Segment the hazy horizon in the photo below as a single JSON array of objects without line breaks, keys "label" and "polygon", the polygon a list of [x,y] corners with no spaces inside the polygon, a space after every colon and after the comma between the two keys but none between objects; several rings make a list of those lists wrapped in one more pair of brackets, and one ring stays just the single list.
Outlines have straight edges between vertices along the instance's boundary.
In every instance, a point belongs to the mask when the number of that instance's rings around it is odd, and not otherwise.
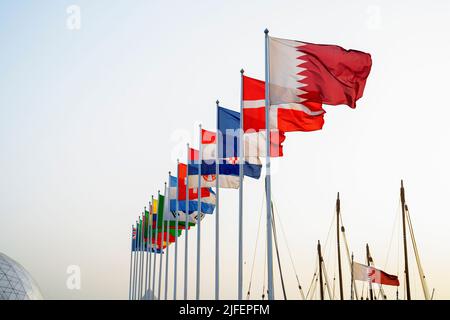
[{"label": "hazy horizon", "polygon": [[[272,189],[273,197],[302,287],[307,291],[314,273],[317,241],[329,242],[324,249],[329,277],[336,276],[334,232],[328,233],[334,214],[336,194],[340,192],[342,214],[351,252],[355,253],[355,261],[365,263],[365,244],[369,243],[376,267],[400,276],[400,299],[404,295],[403,265],[398,218],[400,179],[404,180],[408,204],[420,255],[430,290],[436,288],[434,299],[450,299],[450,277],[446,274],[450,264],[450,219],[446,201],[450,191],[449,110],[446,99],[450,50],[448,38],[450,2],[388,1],[348,1],[343,4],[332,1],[260,1],[192,2],[79,0],[55,1],[0,2],[0,38],[3,44],[0,53],[0,251],[23,265],[33,276],[47,299],[128,299],[130,228],[152,196],[162,189],[170,171],[174,172],[177,157],[184,162],[186,142],[198,147],[198,124],[209,130],[215,130],[217,98],[224,107],[239,111],[241,67],[249,76],[264,79],[264,29],[268,28],[273,36],[310,42],[333,44],[370,53],[374,64],[363,95],[354,110],[344,106],[326,106],[325,125],[322,131],[287,133],[283,157],[273,161]],[[220,210],[221,236],[221,299],[237,298],[237,252],[238,190],[222,190]],[[264,180],[246,179],[244,186],[244,298],[248,288],[260,213],[263,208]],[[206,217],[202,226],[202,299],[214,299],[214,236],[215,214]],[[279,233],[280,250],[288,299],[300,299],[294,272],[283,236]],[[257,250],[251,297],[258,300],[262,295],[265,235],[262,228]],[[196,228],[190,235],[190,299],[195,297],[195,248]],[[423,297],[412,248],[409,242],[413,299]],[[66,284],[71,266],[80,267],[82,288],[70,290]],[[345,264],[344,277],[346,299],[350,292],[350,274]],[[276,298],[282,298],[279,276],[275,266]],[[178,276],[178,299],[182,298],[183,272]],[[182,237],[178,268],[183,267],[184,235]],[[395,288],[385,288],[390,300],[395,298]]]}]

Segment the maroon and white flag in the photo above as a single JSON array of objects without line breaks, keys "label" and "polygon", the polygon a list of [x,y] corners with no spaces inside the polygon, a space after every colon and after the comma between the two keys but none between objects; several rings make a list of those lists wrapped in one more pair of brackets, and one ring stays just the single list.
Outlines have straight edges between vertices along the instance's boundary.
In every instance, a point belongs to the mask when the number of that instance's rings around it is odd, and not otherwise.
[{"label": "maroon and white flag", "polygon": [[321,112],[321,104],[336,105],[344,104],[355,109],[357,100],[362,97],[367,79],[371,69],[372,62],[370,54],[355,50],[347,50],[339,46],[333,45],[314,44],[305,42],[269,37],[270,89],[270,105],[286,105],[285,107],[297,108],[311,112]]}]

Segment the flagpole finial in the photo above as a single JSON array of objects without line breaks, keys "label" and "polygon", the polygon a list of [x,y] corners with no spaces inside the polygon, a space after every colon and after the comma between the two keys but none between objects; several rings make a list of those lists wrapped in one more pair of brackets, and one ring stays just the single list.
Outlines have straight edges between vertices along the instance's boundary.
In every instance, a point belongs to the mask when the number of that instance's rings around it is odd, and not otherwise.
[{"label": "flagpole finial", "polygon": [[179,158],[177,158],[177,165],[179,162]]},{"label": "flagpole finial", "polygon": [[339,201],[339,191],[337,194],[337,198]]},{"label": "flagpole finial", "polygon": [[219,100],[216,100],[216,105],[219,106]]},{"label": "flagpole finial", "polygon": [[169,177],[171,175],[171,171],[168,171]]},{"label": "flagpole finial", "polygon": [[266,28],[264,31],[265,34],[267,35],[269,32],[270,31]]},{"label": "flagpole finial", "polygon": [[245,74],[244,73],[244,71],[243,67],[240,71],[241,75]]}]

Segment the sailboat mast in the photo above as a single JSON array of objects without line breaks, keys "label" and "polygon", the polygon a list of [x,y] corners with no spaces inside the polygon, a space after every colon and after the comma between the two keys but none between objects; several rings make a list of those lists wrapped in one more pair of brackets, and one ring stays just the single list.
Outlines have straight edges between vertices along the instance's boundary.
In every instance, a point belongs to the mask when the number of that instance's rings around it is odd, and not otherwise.
[{"label": "sailboat mast", "polygon": [[337,230],[336,228],[337,236],[337,251],[338,263],[339,279],[340,299],[343,300],[344,298],[343,291],[342,270],[341,264],[340,243],[340,204],[339,191],[337,194],[336,207],[336,211],[337,219],[336,224]]},{"label": "sailboat mast", "polygon": [[407,248],[406,225],[406,220],[405,199],[405,193],[403,185],[403,180],[401,180],[401,186],[400,193],[402,212],[402,216],[403,236],[404,258],[405,269],[404,272],[405,272],[406,288],[407,300],[411,300],[410,286],[409,275],[408,259]]},{"label": "sailboat mast", "polygon": [[319,273],[320,291],[320,300],[324,300],[324,295],[323,280],[322,263],[323,261],[321,253],[321,248],[320,241],[318,241],[317,250],[318,250],[319,268]]},{"label": "sailboat mast", "polygon": [[[369,246],[370,245],[366,244],[366,254],[367,264],[370,268],[371,264],[371,258],[369,248]],[[369,280],[369,286],[370,300],[373,300],[372,280],[369,276],[368,282]]]}]

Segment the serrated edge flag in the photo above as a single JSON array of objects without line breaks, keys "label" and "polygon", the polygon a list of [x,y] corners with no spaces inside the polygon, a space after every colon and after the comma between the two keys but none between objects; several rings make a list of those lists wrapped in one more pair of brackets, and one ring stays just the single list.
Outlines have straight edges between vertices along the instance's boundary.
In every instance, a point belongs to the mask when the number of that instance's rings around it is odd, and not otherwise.
[{"label": "serrated edge flag", "polygon": [[[355,50],[348,50],[336,45],[316,44],[293,40],[269,37],[269,58],[270,104],[281,111],[288,110],[308,110],[312,112],[318,112],[323,111],[322,104],[333,105],[346,105],[352,108],[356,108],[356,101],[362,97],[365,88],[366,82],[371,70],[372,62],[370,54]],[[279,113],[278,118],[283,116]]]}]

